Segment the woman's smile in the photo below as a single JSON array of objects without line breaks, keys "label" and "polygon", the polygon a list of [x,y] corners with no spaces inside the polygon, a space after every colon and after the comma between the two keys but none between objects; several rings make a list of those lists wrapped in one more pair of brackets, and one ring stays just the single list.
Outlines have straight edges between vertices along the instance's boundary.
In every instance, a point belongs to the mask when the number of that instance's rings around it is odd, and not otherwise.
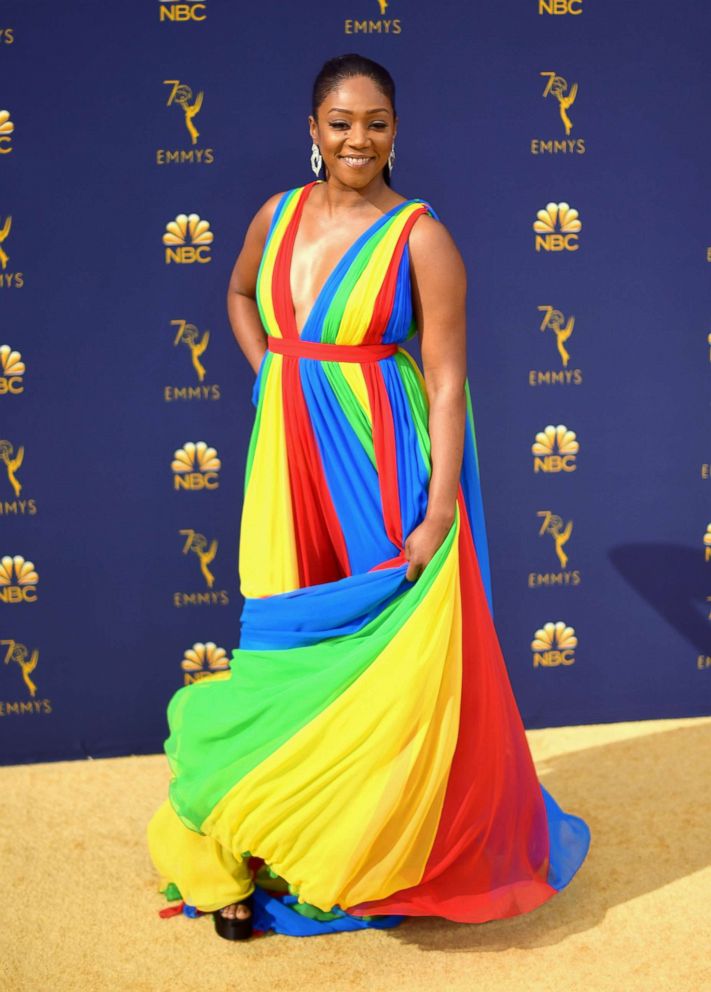
[{"label": "woman's smile", "polygon": [[364,167],[373,160],[374,156],[352,155],[339,155],[338,157],[348,165],[351,167],[359,169]]}]

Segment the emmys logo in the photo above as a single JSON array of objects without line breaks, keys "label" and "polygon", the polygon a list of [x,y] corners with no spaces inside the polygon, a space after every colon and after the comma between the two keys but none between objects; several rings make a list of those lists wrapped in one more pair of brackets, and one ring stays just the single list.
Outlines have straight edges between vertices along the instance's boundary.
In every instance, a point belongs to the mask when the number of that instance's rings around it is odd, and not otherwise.
[{"label": "emmys logo", "polygon": [[571,472],[577,469],[575,457],[579,449],[579,443],[576,439],[576,434],[563,424],[555,426],[549,424],[542,432],[538,432],[531,449],[534,457],[533,466],[535,473],[542,472],[546,473]]},{"label": "emmys logo", "polygon": [[541,15],[547,14],[552,16],[579,15],[583,14],[583,0],[538,0],[538,14]]},{"label": "emmys logo", "polygon": [[191,264],[195,262],[205,264],[211,261],[209,246],[213,241],[213,234],[209,229],[209,222],[200,218],[198,214],[179,214],[174,221],[169,221],[166,226],[166,232],[163,236],[163,243],[167,246],[165,252],[165,264]]},{"label": "emmys logo", "polygon": [[704,553],[704,558],[705,562],[711,561],[711,522],[707,526],[706,531],[703,537]]},{"label": "emmys logo", "polygon": [[391,5],[387,0],[375,0],[380,16],[373,19],[345,19],[344,24],[344,34],[400,34],[402,29],[400,18],[391,18],[388,10]]},{"label": "emmys logo", "polygon": [[9,45],[13,44],[15,40],[14,35],[14,28],[0,28],[0,44],[5,45]]},{"label": "emmys logo", "polygon": [[159,19],[161,23],[168,21],[176,23],[183,23],[192,21],[197,22],[207,20],[207,5],[205,0],[199,0],[199,2],[192,2],[192,0],[159,0]]},{"label": "emmys logo", "polygon": [[531,645],[533,653],[533,667],[555,667],[572,665],[575,661],[574,651],[578,643],[574,628],[566,625],[561,621],[555,623],[549,622],[535,632]]},{"label": "emmys logo", "polygon": [[174,597],[174,603],[175,607],[214,605],[229,605],[230,601],[228,591],[215,589],[215,577],[210,567],[216,557],[219,543],[214,538],[209,544],[206,536],[191,529],[184,529],[179,532],[185,539],[183,543],[182,552],[183,556],[194,555],[198,562],[200,572],[209,592],[175,592]]},{"label": "emmys logo", "polygon": [[[580,384],[582,380],[582,371],[578,368],[569,368],[570,356],[567,345],[573,333],[575,324],[575,317],[571,316],[566,320],[562,312],[549,305],[536,308],[544,315],[539,327],[540,333],[550,329],[555,340],[556,350],[563,369],[547,369],[529,370],[528,381],[530,386],[549,385],[563,385]],[[551,333],[547,336],[551,340]]]},{"label": "emmys logo", "polygon": [[37,588],[39,577],[34,565],[31,561],[25,559],[20,555],[11,556],[6,555],[0,559],[0,603],[15,605],[19,603],[33,603],[37,601]]},{"label": "emmys logo", "polygon": [[218,648],[214,642],[201,643],[197,641],[191,649],[187,650],[181,663],[181,667],[184,673],[184,684],[188,685],[207,678],[220,679],[228,678],[231,674],[229,666],[230,660],[223,648]]},{"label": "emmys logo", "polygon": [[204,94],[201,90],[195,97],[191,88],[177,80],[164,80],[163,84],[172,87],[165,106],[178,108],[181,112],[184,124],[192,146],[188,149],[157,149],[156,154],[156,164],[160,165],[171,164],[212,164],[214,160],[214,149],[210,147],[195,147],[200,133],[194,120],[202,109]]},{"label": "emmys logo", "polygon": [[12,140],[11,136],[14,131],[14,124],[10,116],[10,112],[6,110],[0,110],[0,154],[9,154],[12,150]]},{"label": "emmys logo", "polygon": [[23,272],[6,272],[9,261],[9,256],[6,249],[6,244],[12,225],[12,217],[8,215],[4,218],[4,222],[0,217],[0,288],[21,288],[24,284]]},{"label": "emmys logo", "polygon": [[210,338],[210,331],[206,330],[201,333],[195,325],[182,319],[171,320],[171,325],[177,328],[173,341],[173,346],[189,352],[191,365],[198,381],[198,385],[182,386],[164,386],[164,400],[168,402],[202,400],[219,400],[221,396],[219,384],[205,384],[206,372],[202,359],[207,349]]},{"label": "emmys logo", "polygon": [[531,153],[535,155],[544,154],[560,154],[585,153],[584,138],[569,138],[574,125],[568,112],[575,101],[578,90],[578,84],[574,83],[568,93],[568,84],[564,77],[558,75],[554,72],[544,71],[539,74],[548,79],[543,92],[543,98],[553,97],[557,101],[559,116],[565,132],[565,139],[532,139],[531,144]]},{"label": "emmys logo", "polygon": [[549,510],[537,511],[537,516],[541,518],[541,525],[538,531],[539,537],[549,537],[551,541],[560,566],[560,571],[543,573],[530,572],[528,578],[528,588],[554,588],[580,585],[581,579],[580,572],[576,570],[567,570],[569,558],[566,548],[573,529],[573,521],[564,522],[561,517]]},{"label": "emmys logo", "polygon": [[22,486],[16,474],[17,470],[21,467],[24,459],[24,447],[21,445],[15,454],[13,444],[9,441],[4,439],[0,439],[0,462],[4,467],[8,480],[16,498],[19,497]]},{"label": "emmys logo", "polygon": [[30,652],[27,646],[12,639],[2,639],[0,645],[5,649],[3,660],[8,672],[14,671],[12,678],[14,683],[19,686],[21,680],[26,692],[25,698],[18,700],[0,700],[0,717],[29,715],[36,714],[48,714],[52,712],[51,700],[44,698],[37,698],[37,687],[34,674],[39,661],[39,653],[37,649]]},{"label": "emmys logo", "polygon": [[20,395],[24,390],[24,383],[23,378],[26,368],[19,352],[12,350],[9,345],[3,343],[0,347],[0,397],[6,395]]},{"label": "emmys logo", "polygon": [[196,443],[190,442],[185,443],[182,448],[176,450],[171,467],[174,474],[174,490],[197,491],[218,489],[219,485],[218,473],[221,467],[221,463],[215,448],[209,447],[203,440]]},{"label": "emmys logo", "polygon": [[582,227],[578,211],[565,202],[557,203],[549,202],[545,209],[537,211],[537,219],[532,226],[536,233],[535,246],[536,251],[544,250],[549,251],[577,251],[579,247],[577,236]]}]

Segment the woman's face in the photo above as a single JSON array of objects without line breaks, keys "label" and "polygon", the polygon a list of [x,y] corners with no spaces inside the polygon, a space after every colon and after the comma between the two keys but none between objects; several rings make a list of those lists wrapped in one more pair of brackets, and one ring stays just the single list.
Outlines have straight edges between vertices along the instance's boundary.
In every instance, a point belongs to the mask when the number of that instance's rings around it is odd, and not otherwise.
[{"label": "woman's face", "polygon": [[364,76],[356,76],[343,81],[330,91],[317,109],[317,120],[309,116],[311,138],[319,146],[329,177],[350,188],[364,188],[385,168],[398,126],[390,101],[371,78]]}]

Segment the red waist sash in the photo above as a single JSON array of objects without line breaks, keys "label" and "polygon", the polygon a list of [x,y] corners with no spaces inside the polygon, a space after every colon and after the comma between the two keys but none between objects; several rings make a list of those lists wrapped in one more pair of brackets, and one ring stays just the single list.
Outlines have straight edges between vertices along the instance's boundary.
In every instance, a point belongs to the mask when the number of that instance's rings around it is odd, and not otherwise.
[{"label": "red waist sash", "polygon": [[268,334],[267,339],[267,349],[280,354],[294,357],[333,361],[359,362],[363,363],[377,361],[397,353],[399,349],[398,343],[363,344],[357,345],[344,345],[296,339],[282,339]]}]

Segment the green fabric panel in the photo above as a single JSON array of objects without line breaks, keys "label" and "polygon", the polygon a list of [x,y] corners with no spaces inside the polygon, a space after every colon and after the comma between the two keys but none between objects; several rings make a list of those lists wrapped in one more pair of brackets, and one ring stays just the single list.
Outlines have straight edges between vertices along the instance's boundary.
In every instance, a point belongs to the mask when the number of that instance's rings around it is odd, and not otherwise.
[{"label": "green fabric panel", "polygon": [[169,799],[182,823],[197,832],[218,801],[239,781],[340,696],[381,653],[421,603],[453,545],[455,524],[417,580],[360,630],[311,645],[273,650],[233,650],[230,679],[204,679],[178,689],[168,702],[167,713],[170,734],[163,745],[173,776],[169,786]]}]

